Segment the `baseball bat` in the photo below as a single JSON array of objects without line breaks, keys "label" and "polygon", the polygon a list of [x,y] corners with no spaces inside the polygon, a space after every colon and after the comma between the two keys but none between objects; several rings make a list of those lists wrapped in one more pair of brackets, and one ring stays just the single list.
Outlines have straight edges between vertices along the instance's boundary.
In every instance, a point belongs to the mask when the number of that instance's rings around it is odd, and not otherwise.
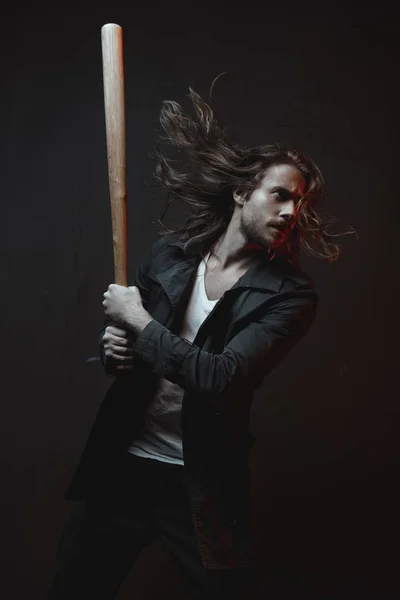
[{"label": "baseball bat", "polygon": [[125,120],[125,96],[122,29],[119,25],[112,23],[107,23],[101,29],[104,99],[109,184],[112,226],[115,284],[127,286],[127,197],[126,172],[126,143]]}]

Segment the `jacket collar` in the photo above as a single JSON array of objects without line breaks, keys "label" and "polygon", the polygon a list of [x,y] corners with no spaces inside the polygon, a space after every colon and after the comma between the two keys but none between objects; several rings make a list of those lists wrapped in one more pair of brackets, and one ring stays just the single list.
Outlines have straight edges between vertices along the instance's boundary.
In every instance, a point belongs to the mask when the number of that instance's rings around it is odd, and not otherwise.
[{"label": "jacket collar", "polygon": [[[309,279],[300,271],[295,269],[286,259],[276,256],[270,260],[267,249],[265,252],[261,252],[259,256],[246,272],[234,285],[229,291],[235,290],[239,288],[252,288],[264,290],[269,290],[279,294],[283,281],[288,278],[293,280],[300,284],[306,283]],[[188,244],[185,251],[185,243],[178,240],[171,239],[166,244],[178,247],[191,264],[198,264],[201,259],[200,249],[195,242]]]}]

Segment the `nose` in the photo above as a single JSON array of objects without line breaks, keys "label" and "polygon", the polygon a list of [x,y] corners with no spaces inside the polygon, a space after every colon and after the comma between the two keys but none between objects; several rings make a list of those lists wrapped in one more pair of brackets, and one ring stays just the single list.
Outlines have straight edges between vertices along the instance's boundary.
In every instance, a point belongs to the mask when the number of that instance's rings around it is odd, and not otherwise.
[{"label": "nose", "polygon": [[292,200],[288,200],[282,207],[280,214],[280,218],[289,224],[292,221],[295,214],[295,202]]}]

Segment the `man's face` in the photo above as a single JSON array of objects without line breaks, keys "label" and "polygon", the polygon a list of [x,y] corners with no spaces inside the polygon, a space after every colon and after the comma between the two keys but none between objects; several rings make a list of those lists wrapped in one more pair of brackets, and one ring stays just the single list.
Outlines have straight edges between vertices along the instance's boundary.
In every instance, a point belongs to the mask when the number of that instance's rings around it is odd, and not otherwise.
[{"label": "man's face", "polygon": [[304,193],[306,184],[304,177],[298,169],[292,165],[286,164],[280,164],[269,167],[266,171],[258,186],[247,200],[242,205],[239,228],[247,242],[260,244],[266,247],[277,247],[285,242],[294,226],[296,205],[298,201]]}]

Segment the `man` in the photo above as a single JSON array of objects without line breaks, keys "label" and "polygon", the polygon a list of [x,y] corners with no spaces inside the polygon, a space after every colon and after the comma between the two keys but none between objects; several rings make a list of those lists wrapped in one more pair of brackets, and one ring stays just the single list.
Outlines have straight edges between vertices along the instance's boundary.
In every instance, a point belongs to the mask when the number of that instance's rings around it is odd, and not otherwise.
[{"label": "man", "polygon": [[[160,119],[170,141],[188,154],[185,173],[174,170],[164,155],[160,154],[156,175],[175,197],[189,203],[193,210],[183,227],[160,238],[153,247],[150,258],[138,268],[134,285],[127,288],[112,283],[104,294],[105,325],[100,338],[101,357],[107,373],[115,377],[99,412],[66,498],[77,501],[60,545],[58,570],[48,599],[113,599],[141,550],[157,537],[176,560],[189,599],[249,597],[254,565],[250,532],[248,451],[253,442],[248,430],[250,408],[254,392],[308,330],[315,316],[317,296],[310,279],[297,268],[300,249],[334,260],[340,248],[330,243],[323,221],[316,212],[316,204],[323,191],[323,179],[315,164],[297,152],[273,146],[241,149],[230,141],[208,104],[190,90],[196,116],[191,118],[174,102],[164,102]],[[310,238],[321,248],[318,253],[309,242]]]}]

